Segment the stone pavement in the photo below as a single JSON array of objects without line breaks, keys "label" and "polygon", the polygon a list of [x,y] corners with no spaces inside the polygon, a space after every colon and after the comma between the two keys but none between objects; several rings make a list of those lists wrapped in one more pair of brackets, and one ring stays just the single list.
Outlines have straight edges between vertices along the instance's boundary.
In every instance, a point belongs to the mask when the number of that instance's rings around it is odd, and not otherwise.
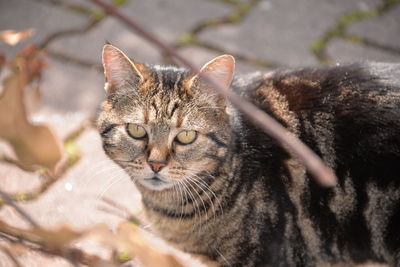
[{"label": "stone pavement", "polygon": [[[400,62],[400,1],[396,0],[233,0],[144,0],[118,1],[120,10],[142,24],[179,50],[179,51],[200,66],[219,54],[230,53],[237,58],[237,71],[244,72],[288,66],[292,67],[364,60]],[[0,0],[0,30],[10,29],[19,30],[30,28],[36,29],[34,36],[14,47],[0,44],[0,49],[10,58],[27,43],[36,43],[47,50],[50,65],[45,71],[41,87],[44,102],[42,108],[32,116],[32,120],[50,124],[61,138],[66,136],[86,118],[94,115],[103,97],[103,78],[100,63],[101,49],[106,39],[120,48],[132,58],[140,62],[155,63],[172,62],[150,44],[113,18],[107,16],[87,0]],[[66,222],[80,229],[103,221],[115,228],[120,219],[99,210],[99,196],[106,196],[140,214],[140,196],[127,177],[103,155],[98,134],[92,127],[84,131],[75,141],[82,157],[67,173],[39,198],[20,204],[43,225],[52,226]],[[0,162],[0,188],[11,193],[31,190],[40,184],[39,175],[25,172],[10,164]],[[67,265],[63,261],[41,257],[32,252],[32,255],[22,255],[23,263],[29,266],[48,264]],[[0,212],[1,217],[16,225],[23,224],[11,209],[3,207]],[[12,154],[8,146],[0,141],[0,153]],[[0,266],[6,266],[11,263],[0,253]]]}]

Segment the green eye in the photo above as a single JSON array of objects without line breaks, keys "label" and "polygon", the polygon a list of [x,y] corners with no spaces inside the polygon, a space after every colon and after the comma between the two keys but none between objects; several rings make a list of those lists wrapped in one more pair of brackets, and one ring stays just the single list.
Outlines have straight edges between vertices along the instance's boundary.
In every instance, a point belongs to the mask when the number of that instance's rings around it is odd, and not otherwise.
[{"label": "green eye", "polygon": [[197,136],[197,132],[193,130],[187,130],[180,132],[176,137],[176,141],[181,144],[183,145],[187,145],[192,143],[196,140]]},{"label": "green eye", "polygon": [[135,139],[144,139],[147,135],[147,134],[146,130],[142,126],[135,124],[130,123],[128,124],[127,125],[127,131],[129,135]]}]

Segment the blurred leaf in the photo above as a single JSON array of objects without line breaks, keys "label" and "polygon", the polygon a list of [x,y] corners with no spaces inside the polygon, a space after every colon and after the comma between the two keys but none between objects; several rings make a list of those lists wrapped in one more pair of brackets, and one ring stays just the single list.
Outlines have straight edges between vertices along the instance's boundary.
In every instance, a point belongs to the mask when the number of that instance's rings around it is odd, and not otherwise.
[{"label": "blurred leaf", "polygon": [[33,243],[41,250],[51,254],[63,257],[73,262],[77,262],[81,263],[85,266],[102,267],[113,267],[118,266],[114,260],[105,260],[95,255],[89,254],[83,251],[73,247],[73,243],[83,238],[87,238],[90,235],[95,236],[104,236],[101,238],[109,240],[113,238],[108,229],[105,225],[97,225],[85,231],[76,231],[67,226],[63,226],[53,230],[44,229],[38,226],[31,229],[21,229],[8,224],[0,220],[0,232],[18,239],[20,243],[13,244],[13,251],[15,251],[15,245],[21,245],[26,248],[31,246],[25,246],[25,242],[20,241],[27,241],[27,243]]},{"label": "blurred leaf", "polygon": [[123,251],[124,252],[120,252],[118,255],[118,259],[123,262],[127,261],[132,259],[132,258],[128,253]]},{"label": "blurred leaf", "polygon": [[113,0],[112,3],[116,6],[120,6],[125,4],[128,0]]},{"label": "blurred leaf", "polygon": [[142,235],[139,231],[137,226],[128,222],[124,222],[119,225],[117,234],[120,241],[119,244],[119,250],[124,252],[131,256],[137,256],[144,265],[148,267],[184,267],[174,256],[170,254],[164,253],[153,248],[148,242]]},{"label": "blurred leaf", "polygon": [[79,148],[76,143],[75,140],[69,140],[65,142],[64,143],[64,150],[67,155],[68,155],[68,159],[67,166],[72,166],[77,162],[78,162],[81,156],[81,154]]},{"label": "blurred leaf", "polygon": [[194,34],[190,33],[185,33],[181,35],[178,39],[178,43],[180,46],[184,46],[194,43],[196,40],[196,36]]},{"label": "blurred leaf", "polygon": [[50,128],[44,125],[33,125],[28,121],[24,99],[24,88],[34,79],[40,78],[42,68],[46,65],[40,57],[35,47],[30,46],[21,52],[14,62],[14,72],[6,78],[3,84],[3,93],[0,98],[0,138],[6,139],[12,146],[18,158],[23,165],[27,166],[27,169],[34,170],[36,166],[44,166],[53,171],[57,163],[62,158],[62,147]]},{"label": "blurred leaf", "polygon": [[5,43],[10,45],[13,46],[26,39],[31,36],[34,32],[35,30],[31,28],[22,31],[8,30],[6,30],[0,31],[0,40],[1,40]]},{"label": "blurred leaf", "polygon": [[0,74],[2,69],[2,68],[5,64],[6,62],[6,58],[3,52],[2,54],[0,51]]},{"label": "blurred leaf", "polygon": [[26,91],[24,99],[24,102],[26,106],[27,113],[30,114],[38,110],[42,103],[42,96],[41,91],[39,86],[33,86]]},{"label": "blurred leaf", "polygon": [[19,262],[14,255],[14,253],[9,249],[3,246],[1,246],[1,250],[7,255],[14,265],[14,266],[18,267],[22,267],[22,266]]},{"label": "blurred leaf", "polygon": [[15,227],[4,222],[0,220],[0,232],[5,233],[24,240],[37,244],[41,245],[45,245],[49,248],[54,249],[60,248],[80,237],[83,233],[76,232],[66,227],[62,227],[56,230],[49,230],[43,229],[39,227],[35,227],[32,229],[23,229]]},{"label": "blurred leaf", "polygon": [[79,238],[84,234],[76,231],[66,226],[63,226],[55,230],[49,230],[41,228],[38,228],[31,230],[31,234],[37,236],[46,247],[52,250],[55,249],[60,249],[68,245],[73,241]]},{"label": "blurred leaf", "polygon": [[[19,58],[23,58],[26,63],[27,78],[27,82],[26,83],[28,84],[34,80],[40,80],[43,69],[47,66],[47,62],[45,59],[45,55],[43,51],[38,50],[36,46],[34,45],[28,45],[28,46],[21,50],[17,55],[17,59]],[[17,66],[15,67],[18,67],[18,63]]]}]

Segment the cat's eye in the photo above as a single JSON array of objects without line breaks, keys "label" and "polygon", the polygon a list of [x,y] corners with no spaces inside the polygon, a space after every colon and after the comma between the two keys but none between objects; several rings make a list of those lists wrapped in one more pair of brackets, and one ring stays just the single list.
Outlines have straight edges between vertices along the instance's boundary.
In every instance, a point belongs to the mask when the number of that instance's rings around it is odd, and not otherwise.
[{"label": "cat's eye", "polygon": [[197,132],[193,130],[186,130],[181,132],[176,136],[175,140],[180,144],[185,145],[187,145],[192,143],[196,140],[197,136]]},{"label": "cat's eye", "polygon": [[135,139],[144,139],[147,135],[147,134],[146,130],[142,126],[135,124],[130,123],[128,124],[127,125],[127,131],[129,135]]}]

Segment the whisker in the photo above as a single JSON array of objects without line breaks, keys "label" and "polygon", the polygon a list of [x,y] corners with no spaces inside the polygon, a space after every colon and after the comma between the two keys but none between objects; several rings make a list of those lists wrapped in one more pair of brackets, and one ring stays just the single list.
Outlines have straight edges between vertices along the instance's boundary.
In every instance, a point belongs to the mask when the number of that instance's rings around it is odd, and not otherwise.
[{"label": "whisker", "polygon": [[121,180],[126,179],[125,173],[122,169],[110,179],[108,185],[106,185],[107,183],[104,185],[103,186],[101,189],[100,197],[103,197],[106,192],[114,185],[118,182],[123,181]]},{"label": "whisker", "polygon": [[[187,170],[192,172],[191,175],[194,176],[193,179],[202,184],[213,196],[218,203],[219,208],[222,214],[223,214],[223,208],[221,204],[220,198],[219,198],[208,184],[202,180],[202,178],[196,174],[194,173],[197,172],[201,172],[201,171],[193,169],[187,169]],[[206,175],[215,179],[215,178],[212,174],[207,171],[204,171]]]},{"label": "whisker", "polygon": [[228,266],[232,266],[230,263],[222,253],[216,248],[214,248],[215,250],[227,264]]},{"label": "whisker", "polygon": [[[82,186],[78,187],[81,188],[87,188],[88,185],[92,183],[94,179],[98,177],[100,175],[108,171],[114,170],[119,171],[121,170],[121,168],[117,166],[113,163],[114,164],[105,167],[99,170],[94,166],[90,167],[87,171],[87,173],[89,173],[93,172],[91,171],[96,169],[97,170],[93,173],[89,175],[85,175],[85,177],[89,177],[82,181],[83,182],[84,182]],[[109,159],[108,162],[111,162]],[[105,159],[104,161],[101,162],[105,162]]]},{"label": "whisker", "polygon": [[[206,195],[210,202],[214,218],[215,218],[216,213],[215,209],[214,204],[211,197],[209,195],[206,190],[211,191],[209,192],[213,193],[211,189],[207,187],[206,186],[204,190],[204,184],[201,183],[201,181],[197,180],[193,177],[186,177],[189,179],[194,183],[197,184],[204,194]],[[216,197],[215,195],[214,193],[214,197]]]},{"label": "whisker", "polygon": [[226,108],[220,107],[199,107],[201,108],[197,108],[197,110],[208,109],[221,109],[221,110]]},{"label": "whisker", "polygon": [[[191,182],[193,181],[190,177],[186,177],[186,178],[188,182],[188,184],[193,190],[195,192],[202,203],[203,208],[205,213],[206,221],[208,220],[208,216],[207,213],[208,213],[203,199],[202,199],[200,195],[194,187]],[[204,191],[203,189],[199,187],[196,183],[192,183],[199,188],[200,188],[200,190]]]},{"label": "whisker", "polygon": [[[179,191],[181,199],[181,215],[179,221],[180,223],[182,220],[183,214],[186,210],[187,197],[186,192],[183,191],[182,189],[183,189],[181,185],[179,179],[177,182],[178,187],[177,191]],[[185,192],[185,198],[186,200],[184,200],[184,194]],[[185,205],[185,209],[184,211],[184,207]]]},{"label": "whisker", "polygon": [[199,206],[196,199],[192,193],[191,194],[190,190],[186,184],[186,180],[181,180],[182,184],[182,186],[184,186],[186,192],[188,193],[194,204],[192,204],[194,207],[195,216],[195,220],[196,222],[197,212],[198,210],[198,215],[200,227],[201,225],[201,214]]}]

